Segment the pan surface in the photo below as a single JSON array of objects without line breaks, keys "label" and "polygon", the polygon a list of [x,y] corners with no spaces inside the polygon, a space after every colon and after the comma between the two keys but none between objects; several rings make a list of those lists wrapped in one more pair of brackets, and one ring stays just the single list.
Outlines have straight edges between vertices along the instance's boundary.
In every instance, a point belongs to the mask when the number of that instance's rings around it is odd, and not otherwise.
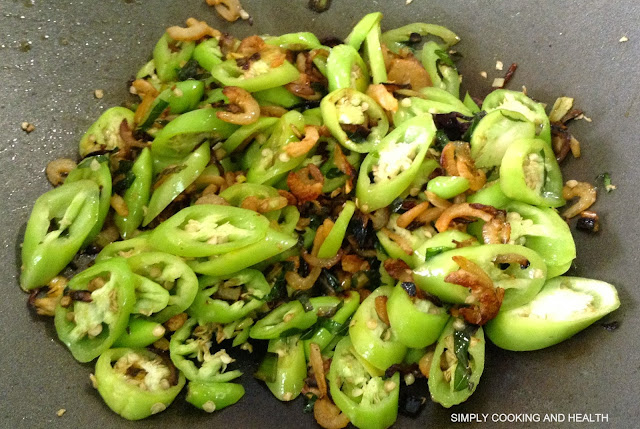
[{"label": "pan surface", "polygon": [[[0,0],[0,198],[3,275],[0,281],[3,296],[0,302],[0,427],[66,428],[101,427],[171,427],[288,428],[315,424],[311,415],[302,413],[302,400],[282,405],[252,375],[259,357],[240,359],[247,395],[236,405],[211,415],[199,412],[180,398],[164,413],[137,423],[126,422],[108,409],[88,381],[93,366],[78,364],[57,340],[51,322],[31,315],[17,283],[19,244],[33,201],[49,187],[43,172],[48,161],[60,157],[75,157],[80,136],[105,108],[120,104],[127,95],[127,81],[147,59],[164,29],[193,15],[237,36],[307,31],[323,36],[345,37],[354,23],[367,12],[383,11],[383,30],[418,21],[445,25],[461,36],[463,85],[475,96],[488,94],[493,78],[504,74],[495,70],[496,60],[519,66],[509,88],[518,89],[525,84],[531,96],[549,104],[562,95],[571,96],[593,121],[576,121],[571,130],[582,143],[583,159],[567,161],[564,177],[593,182],[598,174],[609,172],[618,190],[608,194],[601,189],[595,210],[601,215],[602,231],[594,235],[576,232],[578,258],[571,274],[607,281],[617,285],[623,306],[602,322],[619,321],[619,328],[611,332],[598,323],[573,338],[550,349],[527,353],[506,352],[488,344],[486,369],[476,393],[465,404],[448,410],[428,401],[418,418],[400,417],[396,427],[493,427],[492,419],[543,419],[546,414],[558,414],[562,427],[582,427],[584,418],[607,420],[594,426],[636,427],[640,397],[638,340],[639,264],[637,185],[640,181],[638,141],[640,134],[640,68],[636,65],[640,54],[640,3],[632,1],[532,1],[416,0],[334,1],[330,11],[318,15],[306,9],[306,0],[242,1],[254,20],[252,28],[246,21],[227,25],[201,0],[134,0],[88,1]],[[487,414],[487,423],[455,423],[471,413]],[[28,135],[19,128],[23,121],[34,123],[36,130]],[[505,423],[506,427],[537,427],[544,423]],[[425,385],[418,385],[414,392],[429,397]],[[105,98],[94,99],[94,89],[103,89]],[[67,409],[62,418],[55,415],[59,409]],[[480,71],[487,71],[489,79],[481,78]]]}]

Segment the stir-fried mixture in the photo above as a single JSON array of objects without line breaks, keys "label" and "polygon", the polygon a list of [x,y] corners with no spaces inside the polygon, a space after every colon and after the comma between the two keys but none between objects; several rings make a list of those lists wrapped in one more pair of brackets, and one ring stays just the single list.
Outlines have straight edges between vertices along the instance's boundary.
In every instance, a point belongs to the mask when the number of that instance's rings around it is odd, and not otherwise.
[{"label": "stir-fried mixture", "polygon": [[[559,98],[550,113],[525,93],[504,89],[460,94],[461,77],[450,54],[459,37],[445,27],[420,22],[381,32],[381,13],[370,13],[360,20],[344,40],[319,38],[308,32],[237,39],[194,18],[168,29],[155,46],[152,59],[139,70],[130,90],[137,100],[105,111],[79,141],[80,160],[53,160],[45,171],[54,188],[36,201],[23,238],[21,284],[39,315],[54,316],[58,336],[80,362],[97,361],[93,383],[111,409],[131,421],[164,411],[187,383],[187,401],[209,414],[239,401],[244,393],[236,360],[266,352],[255,374],[281,402],[304,396],[304,408],[325,428],[392,426],[401,406],[416,415],[424,403],[399,391],[422,379],[424,394],[446,408],[465,402],[478,387],[485,363],[485,335],[500,348],[522,351],[546,348],[570,337],[620,306],[614,286],[603,282],[565,276],[577,254],[567,221],[579,215],[578,229],[598,231],[598,214],[589,210],[597,195],[594,185],[573,180],[564,183],[559,164],[569,153],[580,157],[580,145],[566,125],[582,114],[568,97]],[[237,0],[207,0],[227,20],[250,19]],[[68,266],[78,254],[96,256],[90,267],[72,276]],[[319,12],[330,2],[311,2]],[[514,64],[501,83],[507,83],[515,70]]]}]

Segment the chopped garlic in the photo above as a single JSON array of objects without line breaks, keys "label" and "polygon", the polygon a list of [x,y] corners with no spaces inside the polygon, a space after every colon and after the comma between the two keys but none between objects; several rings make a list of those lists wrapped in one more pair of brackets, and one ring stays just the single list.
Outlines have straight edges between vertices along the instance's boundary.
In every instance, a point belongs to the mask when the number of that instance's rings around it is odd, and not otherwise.
[{"label": "chopped garlic", "polygon": [[498,88],[502,88],[503,87],[505,83],[505,79],[503,78],[495,78],[492,84],[492,87]]},{"label": "chopped garlic", "polygon": [[621,43],[623,43],[629,41],[629,38],[626,36],[624,36],[620,38],[619,41]]},{"label": "chopped garlic", "polygon": [[31,123],[25,121],[21,123],[21,129],[27,133],[28,134],[34,131],[35,130],[35,126]]},{"label": "chopped garlic", "polygon": [[574,103],[574,99],[569,97],[560,97],[556,99],[549,115],[549,120],[552,122],[557,122],[561,120],[572,108]]},{"label": "chopped garlic", "polygon": [[488,75],[486,71],[481,71],[480,74],[480,76],[484,78],[485,79],[487,79]]},{"label": "chopped garlic", "polygon": [[495,66],[496,70],[502,71],[503,69],[503,62],[501,61],[497,61]]},{"label": "chopped garlic", "polygon": [[413,384],[415,381],[415,376],[411,373],[409,373],[404,376],[404,378],[405,384],[408,386]]}]

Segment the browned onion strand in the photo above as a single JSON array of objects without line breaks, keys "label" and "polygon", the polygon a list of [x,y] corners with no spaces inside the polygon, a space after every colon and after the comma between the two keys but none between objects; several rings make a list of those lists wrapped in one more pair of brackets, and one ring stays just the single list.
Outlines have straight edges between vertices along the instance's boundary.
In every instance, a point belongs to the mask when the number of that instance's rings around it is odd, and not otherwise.
[{"label": "browned onion strand", "polygon": [[60,158],[55,160],[48,163],[45,171],[48,181],[54,186],[58,186],[62,184],[65,180],[68,174],[77,167],[76,162],[70,159],[66,158]]},{"label": "browned onion strand", "polygon": [[562,214],[562,216],[568,219],[572,218],[591,207],[596,202],[597,193],[594,186],[586,182],[578,182],[574,180],[569,180],[563,188],[563,198],[570,200],[577,197],[579,199],[572,205],[567,208]]},{"label": "browned onion strand", "polygon": [[453,205],[444,210],[440,217],[436,220],[435,227],[439,232],[443,232],[449,229],[453,220],[459,218],[480,219],[488,223],[495,216],[494,212],[497,210],[492,207],[480,204],[462,203]]}]

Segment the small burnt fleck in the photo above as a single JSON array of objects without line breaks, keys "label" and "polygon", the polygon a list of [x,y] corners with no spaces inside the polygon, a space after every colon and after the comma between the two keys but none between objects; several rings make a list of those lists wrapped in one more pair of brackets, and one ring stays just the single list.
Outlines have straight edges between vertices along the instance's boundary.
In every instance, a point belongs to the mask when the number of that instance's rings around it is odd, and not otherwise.
[{"label": "small burnt fleck", "polygon": [[409,42],[415,44],[419,43],[422,41],[422,37],[419,33],[415,32],[414,32],[410,34],[409,38]]},{"label": "small burnt fleck", "polygon": [[410,417],[417,417],[422,409],[425,403],[425,398],[417,396],[407,396],[403,402],[403,406],[401,408],[401,413]]},{"label": "small burnt fleck", "polygon": [[320,40],[321,44],[330,48],[344,43],[343,40],[337,37],[333,36],[327,36],[329,37],[325,37]]},{"label": "small burnt fleck", "polygon": [[603,323],[600,325],[605,329],[610,332],[614,331],[618,329],[620,324],[618,321],[611,321],[613,322]]},{"label": "small burnt fleck", "polygon": [[401,286],[407,293],[410,297],[416,296],[417,292],[417,289],[415,283],[411,282],[403,282],[402,281]]},{"label": "small burnt fleck", "polygon": [[590,233],[594,233],[599,231],[599,223],[597,218],[586,217],[582,217],[577,220],[576,227],[578,230]]}]

